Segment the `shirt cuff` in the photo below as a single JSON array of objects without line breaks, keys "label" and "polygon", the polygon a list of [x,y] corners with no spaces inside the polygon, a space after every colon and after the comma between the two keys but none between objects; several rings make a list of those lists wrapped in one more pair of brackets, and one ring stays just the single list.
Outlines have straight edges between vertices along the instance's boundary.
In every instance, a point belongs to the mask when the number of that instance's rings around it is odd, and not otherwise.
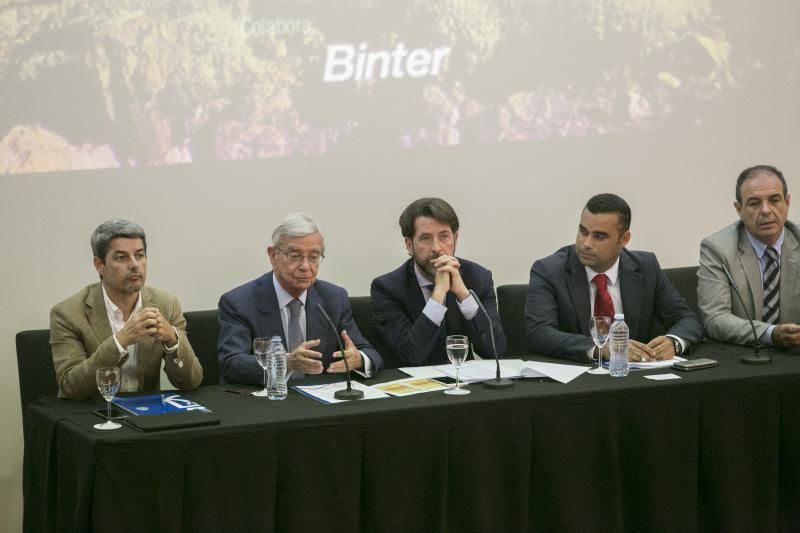
[{"label": "shirt cuff", "polygon": [[458,306],[463,316],[467,320],[472,320],[476,315],[479,309],[476,301],[474,297],[470,294],[470,296],[462,301],[458,302]]},{"label": "shirt cuff", "polygon": [[681,347],[681,355],[686,354],[688,346],[688,342],[681,338],[675,335],[669,334],[665,335],[678,341]]},{"label": "shirt cuff", "polygon": [[447,310],[447,307],[439,303],[430,297],[423,309],[423,314],[435,324],[440,327]]},{"label": "shirt cuff", "polygon": [[173,331],[174,329],[176,336],[176,340],[177,338],[175,345],[171,347],[167,346],[166,344],[162,342],[162,345],[164,349],[167,353],[171,353],[176,352],[180,344],[180,335],[177,329],[173,325]]},{"label": "shirt cuff", "polygon": [[368,378],[372,377],[372,372],[373,366],[372,362],[369,357],[365,355],[362,351],[358,350],[362,357],[363,365],[362,369],[357,369],[354,371],[363,377]]},{"label": "shirt cuff", "polygon": [[115,333],[114,335],[113,333],[113,338],[117,348],[122,358],[123,357],[128,355],[128,350],[122,347],[118,340]]},{"label": "shirt cuff", "polygon": [[767,346],[773,346],[772,335],[774,328],[777,326],[773,324],[774,325],[770,325],[760,338],[761,343]]}]

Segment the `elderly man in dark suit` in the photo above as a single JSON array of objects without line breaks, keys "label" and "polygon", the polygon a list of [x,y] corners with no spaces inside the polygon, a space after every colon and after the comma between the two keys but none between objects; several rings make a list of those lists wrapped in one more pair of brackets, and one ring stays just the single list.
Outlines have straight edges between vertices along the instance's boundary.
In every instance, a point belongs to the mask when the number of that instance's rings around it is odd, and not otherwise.
[{"label": "elderly man in dark suit", "polygon": [[272,271],[224,294],[219,301],[219,315],[220,331],[218,347],[220,365],[223,378],[230,383],[258,385],[263,382],[263,371],[253,354],[253,338],[280,336],[287,350],[289,367],[295,377],[312,374],[345,372],[345,367],[335,334],[328,325],[318,307],[320,303],[330,316],[341,336],[349,367],[366,376],[374,376],[384,365],[381,356],[363,337],[353,319],[347,292],[343,288],[317,279],[318,269],[324,257],[324,241],[317,224],[305,213],[290,214],[272,233],[272,245],[267,249]]},{"label": "elderly man in dark suit", "polygon": [[[583,362],[591,361],[594,351],[590,331],[590,318],[597,315],[612,316],[616,313],[624,313],[631,337],[629,356],[632,361],[669,359],[686,352],[690,344],[701,341],[703,326],[662,271],[654,254],[648,252],[630,251],[625,248],[630,239],[631,209],[621,197],[611,194],[600,194],[590,199],[582,212],[575,245],[565,246],[549,257],[536,261],[531,268],[526,311],[526,322],[528,346],[531,352],[556,357],[564,357]],[[654,336],[651,326],[655,317],[666,331],[666,335]]]},{"label": "elderly man in dark suit", "polygon": [[498,354],[502,355],[506,348],[506,340],[499,320],[491,272],[478,264],[455,256],[459,225],[457,214],[448,203],[438,198],[423,198],[411,203],[402,213],[399,220],[407,251],[411,258],[398,268],[373,280],[371,296],[376,327],[387,347],[393,353],[393,364],[413,366],[446,363],[445,340],[447,335],[460,334],[468,336],[476,351],[484,357],[494,357],[490,336],[490,323],[481,312],[469,289],[474,291],[492,318]]}]

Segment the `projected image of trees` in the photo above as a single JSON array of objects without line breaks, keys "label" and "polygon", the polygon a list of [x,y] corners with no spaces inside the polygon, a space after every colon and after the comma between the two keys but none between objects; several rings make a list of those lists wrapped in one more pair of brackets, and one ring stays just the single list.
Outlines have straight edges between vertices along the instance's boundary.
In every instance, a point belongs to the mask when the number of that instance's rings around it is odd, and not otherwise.
[{"label": "projected image of trees", "polygon": [[337,150],[474,144],[592,135],[656,128],[674,119],[699,122],[695,109],[747,82],[750,66],[736,62],[735,50],[710,0],[433,0],[406,2],[383,0],[309,0],[264,2],[196,0],[177,1],[75,0],[62,2],[6,3],[0,9],[0,173],[13,173],[317,155]]}]

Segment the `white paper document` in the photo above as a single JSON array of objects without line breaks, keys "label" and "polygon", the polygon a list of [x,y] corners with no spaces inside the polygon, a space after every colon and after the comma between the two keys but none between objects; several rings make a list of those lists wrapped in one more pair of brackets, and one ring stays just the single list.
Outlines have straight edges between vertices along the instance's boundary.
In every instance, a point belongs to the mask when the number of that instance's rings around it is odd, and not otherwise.
[{"label": "white paper document", "polygon": [[673,373],[668,373],[664,374],[659,374],[643,376],[647,379],[659,381],[666,380],[681,379],[681,376],[677,375]]},{"label": "white paper document", "polygon": [[565,384],[573,380],[589,370],[589,367],[576,365],[552,363],[529,361],[524,363],[523,372],[523,377],[537,377],[544,376]]},{"label": "white paper document", "polygon": [[[296,385],[291,387],[299,392],[324,403],[338,403],[352,400],[341,400],[334,398],[334,394],[338,391],[346,388],[346,383],[345,381],[321,385]],[[387,394],[381,391],[354,380],[352,382],[352,388],[363,391],[364,395],[363,400],[383,398],[389,398]]]},{"label": "white paper document", "polygon": [[687,359],[677,356],[670,359],[658,361],[646,361],[638,362],[630,361],[628,366],[632,369],[649,369],[670,368],[674,362],[679,361],[684,361]]},{"label": "white paper document", "polygon": [[[501,378],[529,378],[544,377],[551,378],[562,383],[568,383],[588,370],[588,367],[578,365],[525,361],[518,359],[500,359]],[[496,362],[492,359],[474,360],[465,362],[460,369],[460,379],[467,383],[471,383],[490,380],[496,378]],[[437,366],[400,368],[400,370],[413,377],[420,378],[435,378],[445,376],[455,378],[456,370],[452,365],[435,365]]]}]

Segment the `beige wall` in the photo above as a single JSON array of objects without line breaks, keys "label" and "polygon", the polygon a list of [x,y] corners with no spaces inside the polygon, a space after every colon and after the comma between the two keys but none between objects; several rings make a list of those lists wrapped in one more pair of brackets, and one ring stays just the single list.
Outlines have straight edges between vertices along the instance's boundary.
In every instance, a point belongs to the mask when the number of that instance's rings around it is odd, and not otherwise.
[{"label": "beige wall", "polygon": [[273,226],[288,212],[303,209],[317,218],[326,234],[328,253],[320,276],[345,286],[353,295],[368,295],[371,278],[397,266],[406,257],[396,220],[404,205],[419,196],[440,195],[452,202],[463,222],[458,252],[493,269],[496,284],[526,282],[532,261],[573,240],[580,210],[589,195],[612,190],[628,198],[633,210],[631,249],[653,249],[666,267],[696,264],[700,238],[734,220],[733,182],[740,169],[754,163],[771,162],[785,170],[791,189],[800,190],[800,106],[796,97],[778,87],[763,107],[768,112],[746,116],[747,128],[738,123],[741,117],[731,117],[714,130],[643,132],[634,135],[428,152],[424,150],[386,153],[371,149],[330,158],[226,164],[201,168],[189,165],[133,170],[0,177],[0,222],[3,256],[0,267],[4,296],[0,302],[0,502],[0,531],[21,529],[22,442],[14,336],[19,330],[47,328],[49,307],[95,279],[87,238],[98,223],[112,217],[127,217],[142,223],[149,235],[149,283],[176,293],[186,310],[215,308],[220,293],[265,271],[264,247]]}]

